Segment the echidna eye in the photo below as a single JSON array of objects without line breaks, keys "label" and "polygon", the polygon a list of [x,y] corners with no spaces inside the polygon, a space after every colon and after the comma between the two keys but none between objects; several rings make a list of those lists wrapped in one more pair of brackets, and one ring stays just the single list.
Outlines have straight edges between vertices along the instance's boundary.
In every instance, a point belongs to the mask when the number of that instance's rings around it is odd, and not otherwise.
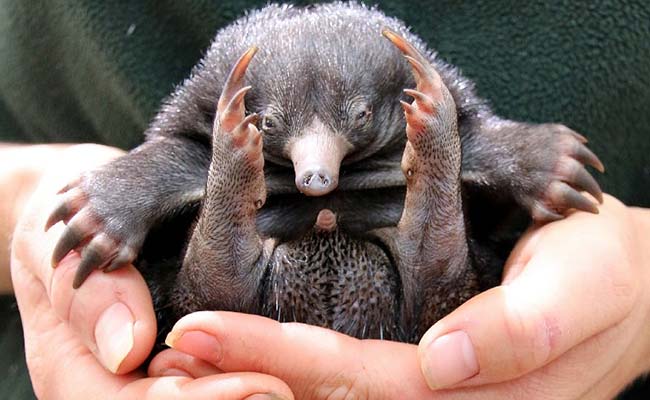
[{"label": "echidna eye", "polygon": [[356,117],[356,121],[360,121],[367,120],[370,116],[372,113],[372,111],[368,108],[365,109],[357,114]]},{"label": "echidna eye", "polygon": [[274,128],[274,124],[273,123],[269,118],[265,117],[264,116],[262,123],[262,129],[268,130]]}]

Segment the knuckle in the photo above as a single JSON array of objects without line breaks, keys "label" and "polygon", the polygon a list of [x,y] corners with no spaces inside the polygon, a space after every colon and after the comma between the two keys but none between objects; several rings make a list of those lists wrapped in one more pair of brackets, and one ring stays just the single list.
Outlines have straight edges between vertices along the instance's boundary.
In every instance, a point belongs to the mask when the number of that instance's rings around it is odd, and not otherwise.
[{"label": "knuckle", "polygon": [[[638,300],[641,295],[641,284],[640,286],[637,272],[630,268],[630,263],[623,255],[621,259],[614,260],[612,259],[608,260],[605,255],[600,277],[603,283],[603,288],[602,296],[611,300],[607,302],[614,308],[616,314],[622,317],[626,316],[639,304]],[[625,254],[624,251],[617,254]]]},{"label": "knuckle", "polygon": [[632,238],[627,237],[626,227],[621,226],[621,221],[615,220],[608,227],[619,240],[611,240],[612,235],[604,233],[589,236],[591,252],[590,259],[589,272],[597,280],[600,296],[610,299],[607,303],[610,307],[615,307],[620,315],[627,315],[637,304],[643,288],[642,283],[639,279],[639,274],[635,267],[637,264],[630,254],[635,253],[629,249],[628,244]]},{"label": "knuckle", "polygon": [[545,315],[536,306],[522,302],[525,296],[519,296],[509,293],[508,307],[504,318],[504,326],[505,338],[509,341],[511,351],[510,358],[512,372],[513,376],[520,376],[547,362],[562,333],[557,321],[550,316]]}]

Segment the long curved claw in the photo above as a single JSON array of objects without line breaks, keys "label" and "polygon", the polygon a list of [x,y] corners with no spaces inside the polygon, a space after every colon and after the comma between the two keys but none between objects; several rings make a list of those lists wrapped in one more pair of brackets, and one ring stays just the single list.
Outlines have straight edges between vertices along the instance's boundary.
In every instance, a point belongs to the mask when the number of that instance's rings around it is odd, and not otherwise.
[{"label": "long curved claw", "polygon": [[381,30],[382,35],[394,44],[405,56],[409,56],[413,59],[420,61],[420,63],[426,65],[426,61],[424,58],[411,44],[398,34],[389,28],[386,27]]},{"label": "long curved claw", "polygon": [[562,168],[561,175],[562,175],[561,179],[570,185],[577,189],[586,191],[596,198],[600,204],[603,202],[603,196],[602,191],[596,180],[594,178],[585,168],[581,163],[573,159],[568,159]]},{"label": "long curved claw", "polygon": [[65,229],[61,237],[54,248],[51,261],[52,266],[56,266],[69,252],[80,245],[89,235],[85,232],[69,226],[65,228]]},{"label": "long curved claw", "polygon": [[394,44],[404,55],[407,61],[411,64],[413,73],[417,84],[417,90],[431,97],[437,102],[443,102],[442,91],[443,83],[441,78],[437,71],[432,67],[427,59],[421,55],[419,51],[398,34],[387,28],[383,28],[381,34]]},{"label": "long curved claw", "polygon": [[404,101],[400,99],[400,103],[404,111],[407,123],[406,132],[408,140],[413,143],[417,141],[420,136],[422,132],[424,132],[425,123],[421,113],[419,113],[420,109],[419,108]]},{"label": "long curved claw", "polygon": [[536,203],[532,208],[531,212],[533,220],[537,222],[550,222],[560,220],[564,218],[564,216],[557,213],[549,209],[545,206],[540,203]]},{"label": "long curved claw", "polygon": [[588,143],[588,139],[584,136],[574,131],[569,129],[571,135],[575,137],[580,143],[584,144]]},{"label": "long curved claw", "polygon": [[571,156],[580,162],[586,165],[590,165],[600,172],[604,174],[605,169],[604,165],[598,157],[588,148],[582,143],[576,143],[572,151]]},{"label": "long curved claw", "polygon": [[61,199],[49,216],[46,222],[44,230],[48,231],[52,226],[61,221],[63,221],[71,217],[76,211],[72,209],[69,203],[66,199]]},{"label": "long curved claw", "polygon": [[70,251],[80,246],[85,241],[97,232],[97,227],[96,223],[85,209],[74,215],[65,228],[53,251],[51,260],[52,266],[56,266]]},{"label": "long curved claw", "polygon": [[78,187],[82,180],[82,176],[80,176],[71,181],[58,191],[57,194],[61,194],[65,193],[74,188]]},{"label": "long curved claw", "polygon": [[100,234],[91,240],[84,248],[81,253],[81,261],[76,271],[73,283],[73,288],[75,289],[79,288],[92,271],[103,268],[114,259],[117,254],[116,247],[118,245],[105,234]]},{"label": "long curved claw", "polygon": [[224,110],[219,111],[219,116],[222,126],[228,131],[232,131],[232,126],[242,119],[245,114],[244,99],[245,95],[251,88],[251,86],[246,86],[236,92]]},{"label": "long curved claw", "polygon": [[603,193],[597,181],[586,168],[590,166],[602,172],[605,168],[599,158],[585,145],[588,139],[562,124],[543,124],[536,127],[536,137],[541,139],[535,149],[541,156],[535,163],[539,162],[535,174],[531,174],[531,182],[537,181],[538,189],[532,199],[524,202],[536,221],[548,222],[559,219],[558,216],[572,209],[597,214],[599,213],[598,203],[603,203]]},{"label": "long curved claw", "polygon": [[111,263],[103,270],[106,272],[110,272],[116,270],[133,262],[137,255],[134,249],[130,246],[124,246],[118,253]]},{"label": "long curved claw", "polygon": [[400,100],[400,103],[406,115],[409,116],[413,115],[416,111],[414,109],[412,105],[402,100]]},{"label": "long curved claw", "polygon": [[49,230],[54,225],[60,221],[67,221],[81,209],[86,201],[85,195],[78,189],[64,188],[63,196],[56,205],[46,221],[45,227],[45,231]]},{"label": "long curved claw", "polygon": [[412,97],[416,100],[419,109],[420,109],[424,112],[429,113],[433,113],[437,110],[431,98],[427,95],[423,93],[416,90],[408,89],[403,89],[404,93]]},{"label": "long curved claw", "polygon": [[573,208],[591,213],[598,214],[599,211],[597,205],[581,194],[576,190],[564,182],[554,181],[549,188],[549,197],[553,202],[553,204],[565,209],[569,209]]},{"label": "long curved claw", "polygon": [[254,129],[253,134],[253,138],[255,139],[254,144],[258,145],[261,139],[261,135],[255,126],[259,118],[258,114],[254,113],[247,116],[234,129],[232,133],[234,142],[238,146],[242,146],[249,133],[249,129]]},{"label": "long curved claw", "polygon": [[254,46],[246,51],[237,61],[230,73],[226,81],[219,100],[217,108],[217,114],[219,117],[219,121],[225,130],[230,132],[245,115],[245,109],[243,100],[246,93],[251,87],[244,87],[244,77],[251,60],[257,52],[258,48]]},{"label": "long curved claw", "polygon": [[212,131],[215,138],[225,135],[233,147],[242,151],[250,165],[259,170],[263,169],[262,137],[256,126],[259,116],[255,113],[246,116],[245,110],[244,99],[251,86],[243,86],[244,77],[251,60],[257,51],[257,47],[250,47],[238,60],[230,73],[222,91],[217,109],[217,117]]}]

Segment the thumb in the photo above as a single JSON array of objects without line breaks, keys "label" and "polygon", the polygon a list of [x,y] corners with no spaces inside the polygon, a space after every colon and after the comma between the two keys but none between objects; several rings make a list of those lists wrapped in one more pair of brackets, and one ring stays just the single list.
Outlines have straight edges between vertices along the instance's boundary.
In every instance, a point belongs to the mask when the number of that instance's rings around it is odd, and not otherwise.
[{"label": "thumb", "polygon": [[[94,272],[84,286],[76,290],[72,290],[72,280],[79,261],[79,253],[71,252],[54,270],[49,261],[54,247],[60,235],[62,226],[57,226],[45,232],[43,228],[54,203],[56,191],[85,170],[100,165],[122,154],[116,149],[93,145],[76,145],[63,150],[55,161],[42,168],[46,171],[28,203],[16,227],[12,244],[12,266],[14,278],[20,274],[31,276],[43,286],[52,312],[71,329],[79,340],[112,372],[121,374],[134,370],[146,359],[154,343],[156,332],[156,320],[147,284],[133,265],[108,274]],[[23,291],[27,289],[18,282],[14,284],[19,305],[22,303]]]},{"label": "thumb", "polygon": [[[570,231],[570,221],[563,221],[552,227],[545,227],[522,240],[510,260],[511,271],[517,269],[517,276],[509,276],[506,283],[480,294],[434,325],[423,337],[417,350],[422,371],[431,389],[471,386],[502,382],[519,377],[545,365],[575,346],[623,320],[633,305],[634,298],[626,288],[634,287],[631,276],[618,271],[616,267],[620,262],[614,255],[619,254],[610,243],[605,243],[595,234]],[[588,232],[591,227],[583,226]]]}]

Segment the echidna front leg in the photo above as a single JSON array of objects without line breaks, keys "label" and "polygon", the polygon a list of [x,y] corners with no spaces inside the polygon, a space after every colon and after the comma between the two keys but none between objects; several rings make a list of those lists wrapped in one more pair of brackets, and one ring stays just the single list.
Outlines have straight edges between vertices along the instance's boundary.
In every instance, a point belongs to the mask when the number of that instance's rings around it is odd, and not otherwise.
[{"label": "echidna front leg", "polygon": [[196,206],[202,198],[210,159],[209,146],[179,134],[171,136],[159,136],[149,140],[127,154],[93,171],[87,172],[61,190],[59,203],[55,206],[47,222],[46,229],[61,221],[67,224],[52,254],[52,263],[55,267],[72,249],[80,252],[81,260],[76,270],[73,285],[77,289],[91,273],[97,269],[111,271],[134,262],[151,228],[163,221]]},{"label": "echidna front leg", "polygon": [[405,93],[415,99],[412,104],[402,102],[407,122],[406,132],[408,140],[402,161],[402,167],[407,183],[407,192],[402,216],[398,226],[395,250],[403,289],[402,313],[407,330],[408,340],[415,340],[436,321],[478,292],[478,286],[472,267],[466,232],[461,195],[461,146],[457,123],[456,107],[452,97],[437,72],[415,48],[391,31],[385,30],[384,35],[405,54],[407,61],[412,65],[417,85],[417,90],[406,89]]},{"label": "echidna front leg", "polygon": [[219,100],[213,131],[213,149],[204,201],[187,249],[174,294],[174,303],[178,305],[180,313],[204,309],[233,310],[251,312],[257,311],[259,283],[264,272],[263,244],[256,229],[255,222],[257,210],[263,205],[266,195],[263,171],[262,137],[255,125],[257,114],[245,116],[244,97],[250,86],[243,86],[245,72],[257,49],[252,48],[240,57],[229,76]]}]

